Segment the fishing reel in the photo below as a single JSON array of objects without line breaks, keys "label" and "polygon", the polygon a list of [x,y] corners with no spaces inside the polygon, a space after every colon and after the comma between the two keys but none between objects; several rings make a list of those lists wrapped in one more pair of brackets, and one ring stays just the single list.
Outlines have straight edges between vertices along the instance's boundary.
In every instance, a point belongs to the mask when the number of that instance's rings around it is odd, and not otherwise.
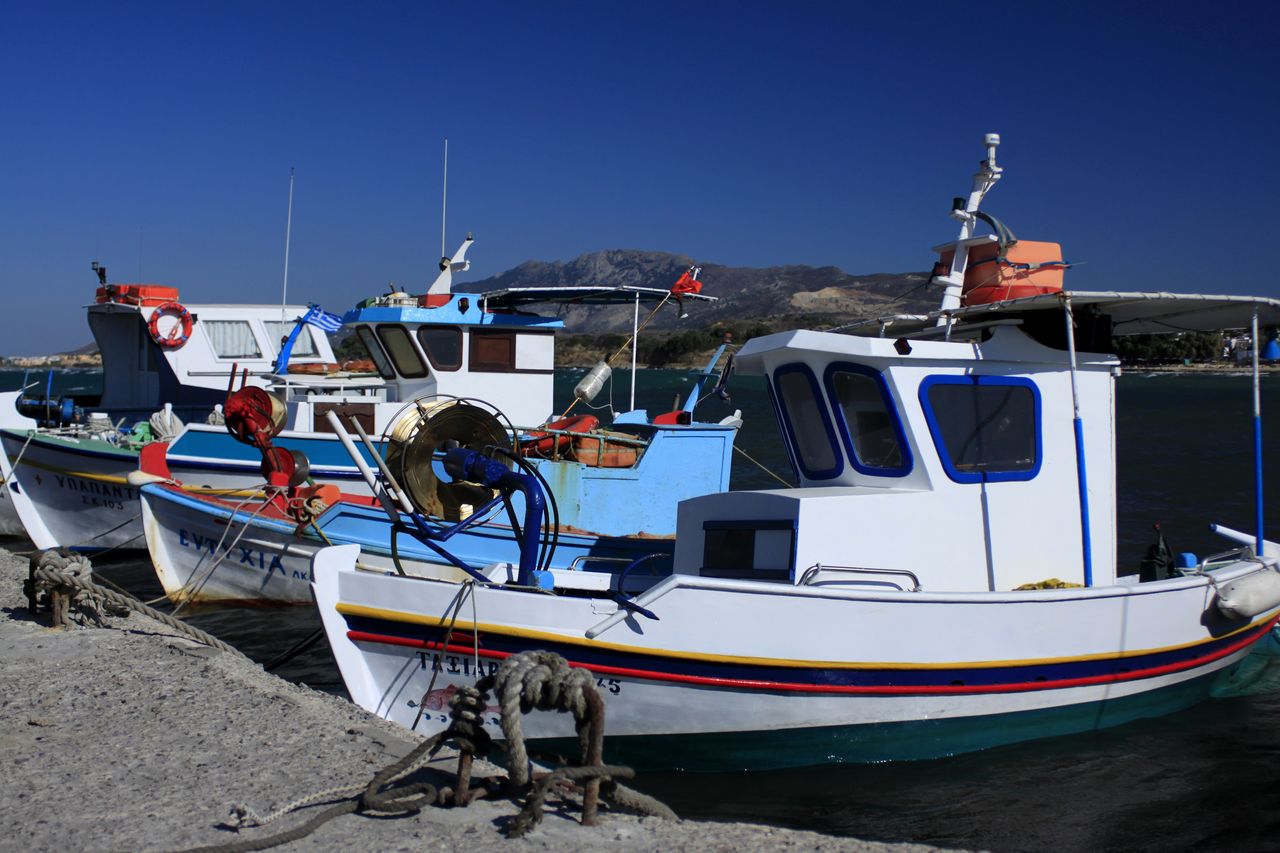
[{"label": "fishing reel", "polygon": [[461,448],[481,453],[493,463],[510,470],[514,464],[511,459],[513,428],[504,415],[493,406],[478,400],[448,397],[433,397],[416,400],[394,417],[384,436],[386,464],[414,508],[426,517],[455,522],[468,518],[476,507],[487,504],[497,496],[497,490],[466,479],[464,472],[446,470],[441,458],[448,451]]}]

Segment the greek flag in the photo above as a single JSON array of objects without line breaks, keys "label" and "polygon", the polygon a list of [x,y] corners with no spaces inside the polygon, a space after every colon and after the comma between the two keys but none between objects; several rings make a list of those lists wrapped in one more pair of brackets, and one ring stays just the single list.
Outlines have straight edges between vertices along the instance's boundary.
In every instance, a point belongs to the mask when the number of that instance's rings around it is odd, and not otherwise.
[{"label": "greek flag", "polygon": [[301,319],[304,323],[314,326],[328,333],[336,332],[343,326],[343,321],[340,316],[323,310],[319,305],[311,304],[307,312]]}]

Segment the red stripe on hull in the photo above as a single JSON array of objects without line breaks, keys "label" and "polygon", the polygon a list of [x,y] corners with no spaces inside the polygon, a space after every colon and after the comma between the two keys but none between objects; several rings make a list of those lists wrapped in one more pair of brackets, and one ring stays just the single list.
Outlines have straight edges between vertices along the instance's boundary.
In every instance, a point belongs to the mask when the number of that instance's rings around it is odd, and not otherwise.
[{"label": "red stripe on hull", "polygon": [[[1221,649],[1191,660],[1117,674],[993,685],[838,685],[810,684],[686,675],[606,665],[590,665],[569,661],[571,665],[589,669],[592,673],[615,675],[642,680],[675,682],[726,688],[786,692],[868,695],[952,695],[1009,693],[1078,687],[1131,681],[1185,671],[1217,661],[1247,647],[1258,639],[1277,622],[1277,616],[1260,629]],[[346,633],[350,640],[461,654],[471,656],[477,652],[473,646],[447,645],[435,642],[351,630]],[[479,657],[503,660],[513,653],[480,649]]]}]

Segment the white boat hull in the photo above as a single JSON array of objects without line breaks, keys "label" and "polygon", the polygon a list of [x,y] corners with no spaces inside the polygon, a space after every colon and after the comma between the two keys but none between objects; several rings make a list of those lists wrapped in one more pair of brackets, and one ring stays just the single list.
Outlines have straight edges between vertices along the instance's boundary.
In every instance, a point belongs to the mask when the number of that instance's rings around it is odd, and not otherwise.
[{"label": "white boat hull", "polygon": [[[607,599],[540,595],[493,587],[462,588],[451,584],[338,569],[325,563],[325,550],[316,561],[316,596],[334,653],[354,702],[381,716],[430,734],[447,724],[447,695],[518,650],[545,647],[593,671],[606,701],[609,742],[633,759],[698,769],[932,757],[1002,743],[1100,727],[1178,709],[1209,696],[1214,676],[1235,665],[1274,623],[1276,607],[1252,620],[1228,620],[1213,605],[1213,589],[1202,576],[1131,587],[980,594],[869,593],[693,578],[669,578],[638,599],[660,618],[610,618],[617,606]],[[531,739],[572,737],[571,721],[540,714],[525,722]],[[473,595],[478,624],[472,622],[472,601],[462,605],[449,646],[442,645],[447,614],[460,594]],[[498,732],[496,708],[485,722]],[[1236,573],[1259,571],[1255,562]]]}]

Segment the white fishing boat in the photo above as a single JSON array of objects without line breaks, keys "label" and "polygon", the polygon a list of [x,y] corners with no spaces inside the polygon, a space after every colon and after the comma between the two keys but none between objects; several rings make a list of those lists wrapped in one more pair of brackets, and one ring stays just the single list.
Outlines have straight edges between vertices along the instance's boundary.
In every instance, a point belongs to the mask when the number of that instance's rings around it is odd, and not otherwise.
[{"label": "white fishing boat", "polygon": [[[429,734],[448,725],[447,697],[516,652],[547,648],[594,672],[608,707],[608,750],[617,760],[690,769],[736,769],[936,757],[1016,741],[1090,730],[1183,709],[1205,698],[1276,622],[1280,609],[1280,546],[1263,538],[1260,442],[1256,530],[1245,534],[1219,527],[1228,550],[1141,573],[1116,561],[1115,384],[1120,364],[1109,352],[1113,335],[1249,327],[1280,324],[1280,300],[1247,297],[1067,291],[1060,286],[1065,265],[1056,244],[1022,244],[978,206],[1000,175],[994,134],[970,195],[953,206],[962,231],[942,252],[934,280],[945,290],[941,309],[929,315],[881,318],[847,334],[794,331],[751,340],[738,355],[738,369],[766,377],[798,488],[714,494],[680,503],[673,574],[656,579],[619,571],[604,591],[569,572],[540,577],[525,554],[519,567],[498,565],[462,582],[367,570],[354,545],[319,550],[314,561],[315,593],[330,644],[354,702],[381,716]],[[525,736],[553,742],[574,737],[571,723],[546,715],[525,721]],[[1255,430],[1261,437],[1257,369],[1253,377]],[[450,469],[462,475],[478,468],[458,456]],[[980,221],[991,221],[995,234],[975,234]],[[496,706],[486,721],[498,734]]]},{"label": "white fishing boat", "polygon": [[[234,312],[200,305],[183,348],[189,363],[202,352],[209,369],[189,373],[220,377],[219,404],[227,397],[230,374],[265,392],[257,407],[268,413],[274,446],[307,459],[309,479],[364,499],[372,494],[324,417],[331,410],[357,418],[384,453],[389,435],[416,428],[415,408],[409,401],[478,398],[503,410],[521,433],[539,431],[554,451],[594,444],[597,454],[548,452],[544,463],[560,471],[556,487],[564,525],[590,537],[674,536],[674,507],[680,498],[727,488],[736,423],[699,423],[692,418],[694,398],[679,412],[649,414],[633,407],[608,424],[589,414],[556,420],[553,411],[554,345],[561,320],[529,312],[529,305],[570,303],[619,306],[634,313],[637,328],[642,304],[657,309],[673,296],[670,289],[639,287],[510,288],[486,293],[453,293],[452,275],[470,268],[466,255],[473,241],[469,234],[423,295],[395,292],[366,300],[340,318],[330,315],[333,330],[345,324],[370,355],[366,373],[336,363],[325,333],[306,321],[307,308],[290,308],[290,324],[272,326],[266,317],[279,317],[280,307],[236,306]],[[97,430],[93,421],[39,429],[0,396],[0,464],[29,537],[40,548],[63,546],[84,549],[146,547],[142,505],[128,475],[139,468],[139,448],[156,439],[167,441],[167,468],[188,494],[253,495],[264,480],[262,455],[249,434],[268,425],[227,411],[228,426],[244,429],[234,436],[223,423],[180,422],[165,430],[166,415],[157,416],[143,429]],[[641,482],[663,482],[675,469],[686,473],[663,500],[637,504],[632,497]],[[263,593],[269,600],[310,601],[305,577],[279,596]],[[590,374],[593,395],[608,377],[608,369]],[[241,357],[268,352],[267,364],[242,364]],[[142,343],[156,349],[169,332],[163,328]],[[623,515],[612,510],[623,500],[644,510]],[[216,584],[204,587],[211,596],[230,597],[232,588],[216,593]],[[714,302],[714,297],[685,292],[683,299]],[[188,577],[184,569],[174,569],[161,577]],[[133,318],[139,329],[148,327],[144,314]],[[280,341],[293,328],[292,345]],[[220,327],[238,324],[235,336]]]},{"label": "white fishing boat", "polygon": [[[247,385],[260,388],[281,380],[274,370],[282,340],[307,306],[181,303],[177,288],[148,284],[107,284],[105,268],[94,263],[100,279],[95,301],[86,307],[88,322],[103,359],[103,388],[100,398],[55,396],[50,382],[41,396],[29,388],[0,394],[0,467],[5,492],[26,534],[39,549],[62,546],[92,549],[126,546],[142,547],[137,490],[127,483],[127,474],[138,467],[138,450],[155,439],[173,439],[187,431],[189,419],[204,421],[223,400],[233,364]],[[295,386],[339,385],[353,395],[382,384],[376,375],[341,370],[326,334],[310,325],[299,333],[294,346],[295,366],[301,373],[288,381]],[[224,483],[192,476],[190,483],[218,489]]]}]

